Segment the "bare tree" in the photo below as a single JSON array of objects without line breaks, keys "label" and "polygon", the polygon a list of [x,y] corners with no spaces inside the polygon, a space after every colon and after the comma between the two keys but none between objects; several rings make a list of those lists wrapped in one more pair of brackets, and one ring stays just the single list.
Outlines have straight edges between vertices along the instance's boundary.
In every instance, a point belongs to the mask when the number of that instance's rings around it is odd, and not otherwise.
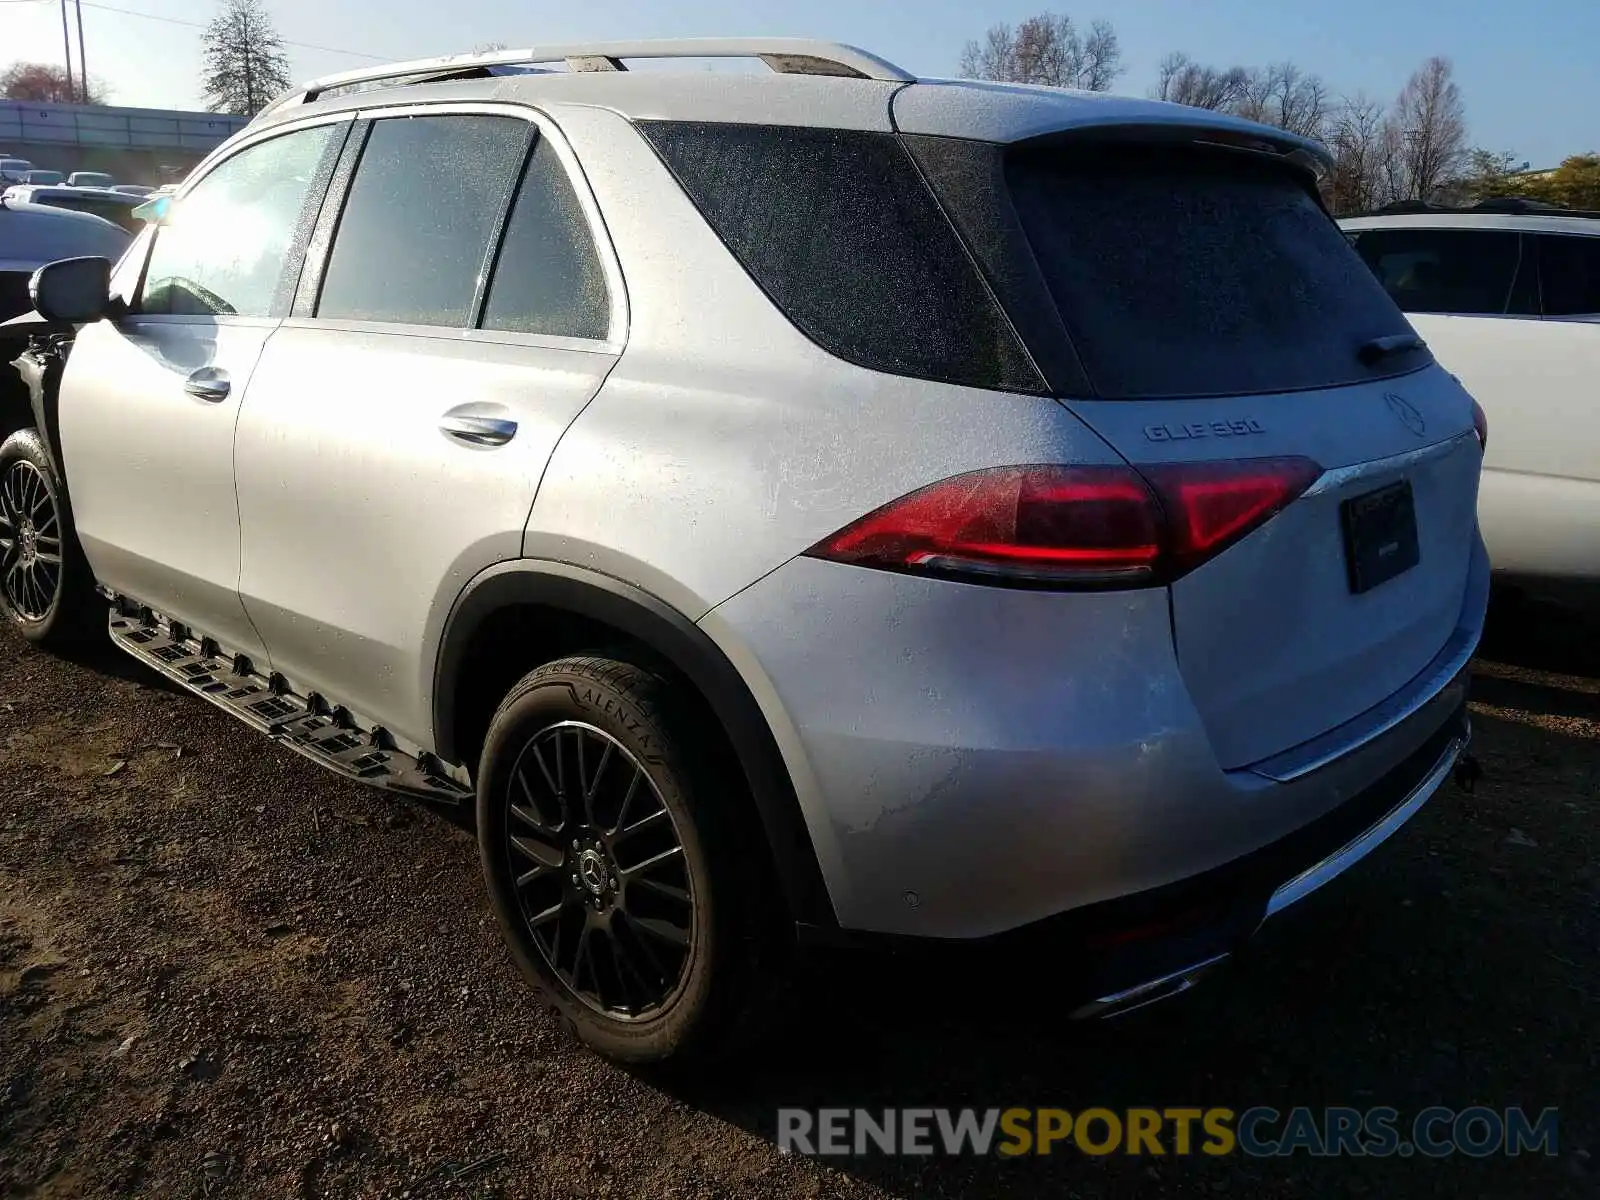
[{"label": "bare tree", "polygon": [[1197,64],[1184,52],[1174,52],[1161,61],[1159,72],[1159,82],[1153,93],[1155,98],[1199,108],[1220,111],[1229,110],[1242,99],[1250,74],[1242,67],[1223,69]]},{"label": "bare tree", "polygon": [[1329,91],[1320,76],[1306,73],[1292,62],[1282,62],[1247,72],[1239,97],[1229,108],[1238,115],[1308,137],[1321,138],[1326,135],[1330,114]]},{"label": "bare tree", "polygon": [[1328,88],[1320,76],[1307,73],[1293,63],[1283,62],[1260,68],[1220,68],[1197,63],[1182,51],[1169,54],[1160,64],[1158,82],[1151,94],[1154,98],[1195,107],[1228,112],[1317,139],[1326,135],[1332,105]]},{"label": "bare tree", "polygon": [[1381,135],[1378,163],[1380,193],[1386,202],[1416,198],[1410,195],[1406,165],[1405,144],[1405,133],[1395,115],[1391,112],[1385,118]]},{"label": "bare tree", "polygon": [[251,116],[291,85],[288,61],[280,38],[260,0],[224,0],[222,9],[201,34],[204,59],[202,86],[210,111]]},{"label": "bare tree", "polygon": [[1088,37],[1085,41],[1077,78],[1077,86],[1085,90],[1104,92],[1109,91],[1115,79],[1125,69],[1121,64],[1121,49],[1116,33],[1110,23],[1103,19],[1095,19],[1091,23]]},{"label": "bare tree", "polygon": [[1465,114],[1459,86],[1454,81],[1451,60],[1437,56],[1427,60],[1410,78],[1395,102],[1393,118],[1403,172],[1402,199],[1431,200],[1447,185],[1458,179],[1467,161],[1468,149]]},{"label": "bare tree", "polygon": [[1329,205],[1336,214],[1342,215],[1374,209],[1395,198],[1388,192],[1384,165],[1386,112],[1383,104],[1361,92],[1345,99],[1332,117],[1327,139],[1334,158],[1334,165],[1327,181]]},{"label": "bare tree", "polygon": [[86,97],[82,97],[63,67],[41,62],[16,62],[0,74],[0,95],[7,99],[41,103],[77,103],[102,104],[106,102],[107,92],[103,85],[91,80],[88,84]]},{"label": "bare tree", "polygon": [[1045,13],[1027,19],[1014,29],[1003,23],[991,27],[980,41],[969,41],[963,51],[960,69],[963,77],[1106,91],[1122,71],[1120,43],[1112,26],[1102,19],[1093,21],[1085,38],[1069,16]]}]

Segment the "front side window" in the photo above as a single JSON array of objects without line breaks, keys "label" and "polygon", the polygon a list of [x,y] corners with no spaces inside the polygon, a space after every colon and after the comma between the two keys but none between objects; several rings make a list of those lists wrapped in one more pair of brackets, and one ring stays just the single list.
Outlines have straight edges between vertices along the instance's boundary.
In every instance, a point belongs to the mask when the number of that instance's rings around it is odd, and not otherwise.
[{"label": "front side window", "polygon": [[331,149],[343,126],[323,125],[292,132],[246,148],[209,172],[174,208],[156,234],[139,306],[144,314],[264,317],[284,312],[295,282],[288,267],[291,247],[303,243],[325,189]]},{"label": "front side window", "polygon": [[457,114],[380,119],[374,123],[356,169],[331,249],[315,315],[325,318],[464,328],[471,324],[473,305],[500,215],[518,175],[531,129],[527,122],[513,117]]},{"label": "front side window", "polygon": [[1539,250],[1541,285],[1544,315],[1553,317],[1600,314],[1600,236],[1539,235],[1537,239]]},{"label": "front side window", "polygon": [[1399,307],[1405,312],[1468,315],[1501,315],[1525,311],[1518,284],[1522,254],[1520,234],[1510,231],[1422,229],[1379,229],[1360,232],[1356,243],[1358,252]]}]

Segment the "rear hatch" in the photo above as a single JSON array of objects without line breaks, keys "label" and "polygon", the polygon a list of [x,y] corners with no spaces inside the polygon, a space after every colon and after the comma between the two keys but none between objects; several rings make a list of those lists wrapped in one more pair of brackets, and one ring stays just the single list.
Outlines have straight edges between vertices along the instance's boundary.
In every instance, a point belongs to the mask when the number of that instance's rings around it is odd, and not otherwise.
[{"label": "rear hatch", "polygon": [[[1052,136],[1009,147],[1000,166],[1013,234],[1025,242],[1061,326],[1077,378],[1058,398],[1136,467],[1158,476],[1162,465],[1294,458],[1313,460],[1291,503],[1251,532],[1171,583],[1175,643],[1181,670],[1224,768],[1245,767],[1315,737],[1377,705],[1429,664],[1457,626],[1474,549],[1479,453],[1469,397],[1415,340],[1410,326],[1316,201],[1309,174],[1280,156],[1174,139],[1166,130],[1158,143],[1109,137],[1100,129],[1091,140]],[[998,273],[986,262],[997,294],[1021,295],[1016,272]],[[972,238],[970,197],[953,196],[950,210]],[[919,155],[934,164],[947,147]],[[1016,324],[1040,328],[1036,312]]]}]

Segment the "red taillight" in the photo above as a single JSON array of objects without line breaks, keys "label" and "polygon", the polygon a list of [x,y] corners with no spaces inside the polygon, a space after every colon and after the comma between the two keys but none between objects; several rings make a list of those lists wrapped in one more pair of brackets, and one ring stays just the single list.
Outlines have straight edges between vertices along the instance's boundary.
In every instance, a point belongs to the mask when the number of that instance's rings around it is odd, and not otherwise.
[{"label": "red taillight", "polygon": [[1161,499],[1167,516],[1169,577],[1180,576],[1218,554],[1271,518],[1304,492],[1321,475],[1321,467],[1308,459],[1295,457],[1151,466],[1143,470]]},{"label": "red taillight", "polygon": [[1480,448],[1486,450],[1488,431],[1487,415],[1475,399],[1472,403],[1472,418],[1475,431],[1480,444]]},{"label": "red taillight", "polygon": [[1225,549],[1287,505],[1320,474],[1320,468],[1304,458],[1283,458],[1232,462],[1164,465],[1139,472],[1130,467],[1033,465],[984,470],[953,477],[912,493],[856,521],[807,551],[811,556],[876,568],[970,578],[974,581],[1066,587],[1135,587],[1168,582]]}]

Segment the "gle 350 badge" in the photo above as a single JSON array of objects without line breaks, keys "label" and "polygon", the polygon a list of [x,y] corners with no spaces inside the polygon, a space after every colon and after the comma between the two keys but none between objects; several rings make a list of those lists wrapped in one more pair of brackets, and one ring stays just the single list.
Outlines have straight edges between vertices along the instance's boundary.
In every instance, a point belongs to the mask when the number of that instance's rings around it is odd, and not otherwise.
[{"label": "gle 350 badge", "polygon": [[1235,420],[1173,424],[1152,424],[1144,427],[1145,437],[1154,442],[1162,442],[1214,437],[1229,437],[1265,433],[1264,427],[1254,417]]}]

